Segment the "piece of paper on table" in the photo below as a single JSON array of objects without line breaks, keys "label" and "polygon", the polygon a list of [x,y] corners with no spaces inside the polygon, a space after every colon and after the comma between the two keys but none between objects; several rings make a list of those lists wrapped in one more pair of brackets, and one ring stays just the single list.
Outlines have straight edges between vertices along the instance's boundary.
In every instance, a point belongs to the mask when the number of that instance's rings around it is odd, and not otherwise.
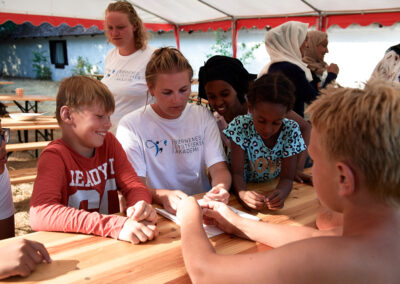
[{"label": "piece of paper on table", "polygon": [[[220,234],[225,233],[217,227],[213,225],[207,225],[203,224],[203,226],[208,237],[209,238],[211,238]],[[180,222],[176,216],[170,213],[163,209],[158,208],[154,208],[158,213],[166,218],[171,220],[177,224],[181,226]],[[244,218],[250,219],[258,221],[261,220],[257,217],[237,209],[230,206],[229,207],[230,209],[240,216]],[[203,200],[201,199],[197,201],[200,205]]]}]

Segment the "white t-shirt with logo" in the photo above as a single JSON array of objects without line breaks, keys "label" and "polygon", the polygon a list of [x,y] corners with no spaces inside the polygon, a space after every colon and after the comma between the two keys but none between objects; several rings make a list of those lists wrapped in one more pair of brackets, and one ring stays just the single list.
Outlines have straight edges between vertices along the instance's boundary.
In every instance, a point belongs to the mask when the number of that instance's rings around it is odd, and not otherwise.
[{"label": "white t-shirt with logo", "polygon": [[[110,90],[114,96],[115,100],[115,110],[111,117],[112,126],[110,131],[115,134],[119,120],[125,115],[145,105],[147,96],[147,90],[148,90],[145,78],[145,72],[146,66],[154,50],[153,48],[149,47],[143,50],[138,50],[132,54],[127,56],[120,55],[118,49],[114,48],[108,52],[105,60],[104,75],[103,79],[101,80]],[[152,102],[152,98],[149,94],[148,98],[150,103]]]},{"label": "white t-shirt with logo", "polygon": [[13,203],[11,187],[9,173],[6,166],[4,164],[4,171],[0,176],[0,220],[2,220],[11,217],[14,213],[14,205]]},{"label": "white t-shirt with logo", "polygon": [[150,105],[137,110],[125,116],[120,122],[116,135],[127,154],[129,160],[139,176],[146,177],[148,186],[158,189],[162,188],[174,190],[178,189],[190,195],[208,191],[211,187],[205,169],[219,162],[226,161],[225,154],[222,145],[219,131],[212,113],[207,109],[201,106],[191,104],[187,104],[181,116],[176,119],[164,119],[157,114]]}]

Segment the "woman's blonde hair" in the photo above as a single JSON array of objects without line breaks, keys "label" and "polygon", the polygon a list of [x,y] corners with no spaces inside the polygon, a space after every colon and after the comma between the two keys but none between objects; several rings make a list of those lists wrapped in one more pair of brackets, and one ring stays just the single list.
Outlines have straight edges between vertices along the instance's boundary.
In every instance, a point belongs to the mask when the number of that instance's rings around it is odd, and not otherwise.
[{"label": "woman's blonde hair", "polygon": [[372,81],[367,84],[363,90],[347,88],[337,89],[329,89],[316,100],[306,111],[310,116],[311,124],[318,130],[321,146],[331,160],[345,162],[361,171],[369,191],[379,199],[391,204],[400,205],[400,90],[393,87],[382,81]]},{"label": "woman's blonde hair", "polygon": [[189,80],[191,80],[193,76],[193,70],[188,61],[178,49],[170,47],[164,47],[158,49],[154,51],[146,67],[145,75],[146,81],[150,86],[154,86],[156,79],[157,75],[163,73],[173,73],[185,71],[188,71],[189,76]]},{"label": "woman's blonde hair", "polygon": [[60,115],[61,107],[66,106],[75,109],[79,109],[80,107],[98,105],[104,108],[104,112],[114,112],[115,106],[114,98],[106,85],[95,79],[84,76],[72,76],[61,81],[56,100],[56,116],[58,123],[62,122]]},{"label": "woman's blonde hair", "polygon": [[[108,12],[118,12],[126,14],[128,17],[129,21],[133,27],[137,27],[133,34],[134,35],[135,49],[145,49],[147,45],[149,36],[146,30],[142,21],[138,15],[136,11],[130,2],[126,1],[118,1],[109,4],[105,12],[106,16]],[[107,28],[107,22],[105,19],[105,32],[108,39]]]}]

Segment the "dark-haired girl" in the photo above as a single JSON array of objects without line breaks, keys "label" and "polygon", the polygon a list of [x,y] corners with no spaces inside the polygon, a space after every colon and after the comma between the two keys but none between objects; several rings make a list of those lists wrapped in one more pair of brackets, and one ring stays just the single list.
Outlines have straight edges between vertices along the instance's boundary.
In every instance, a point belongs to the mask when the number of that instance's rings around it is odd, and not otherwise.
[{"label": "dark-haired girl", "polygon": [[[241,199],[248,207],[259,210],[266,207],[273,211],[282,208],[285,200],[291,190],[296,171],[297,155],[307,149],[303,139],[298,125],[295,121],[285,118],[287,114],[293,107],[295,101],[293,84],[283,75],[279,73],[265,75],[256,80],[247,93],[249,114],[239,116],[232,120],[223,132],[231,141],[231,167],[233,182],[233,187]],[[246,182],[261,182],[273,179],[279,176],[280,180],[276,188],[265,196],[254,191],[246,191]]]}]

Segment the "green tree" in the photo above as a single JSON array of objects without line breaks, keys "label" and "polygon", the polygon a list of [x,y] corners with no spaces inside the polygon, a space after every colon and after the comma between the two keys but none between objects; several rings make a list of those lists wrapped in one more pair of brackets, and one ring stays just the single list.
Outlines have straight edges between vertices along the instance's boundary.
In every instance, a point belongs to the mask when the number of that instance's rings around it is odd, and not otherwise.
[{"label": "green tree", "polygon": [[32,51],[33,56],[32,65],[33,68],[36,73],[36,78],[39,79],[45,80],[46,79],[51,79],[52,73],[49,66],[47,59],[47,56],[45,55],[46,51],[42,50],[44,51]]},{"label": "green tree", "polygon": [[87,57],[78,56],[77,62],[76,66],[72,69],[72,74],[75,75],[86,75],[91,74],[94,68],[94,65],[92,65]]},{"label": "green tree", "polygon": [[[212,53],[206,54],[207,59],[215,55],[233,56],[232,46],[232,42],[228,39],[226,35],[217,30],[215,33],[216,42],[211,47]],[[255,59],[254,54],[253,54],[256,49],[260,47],[262,43],[258,43],[250,47],[246,43],[242,42],[242,43],[238,44],[238,51],[240,50],[241,57],[237,58],[245,65],[248,64]]]}]

